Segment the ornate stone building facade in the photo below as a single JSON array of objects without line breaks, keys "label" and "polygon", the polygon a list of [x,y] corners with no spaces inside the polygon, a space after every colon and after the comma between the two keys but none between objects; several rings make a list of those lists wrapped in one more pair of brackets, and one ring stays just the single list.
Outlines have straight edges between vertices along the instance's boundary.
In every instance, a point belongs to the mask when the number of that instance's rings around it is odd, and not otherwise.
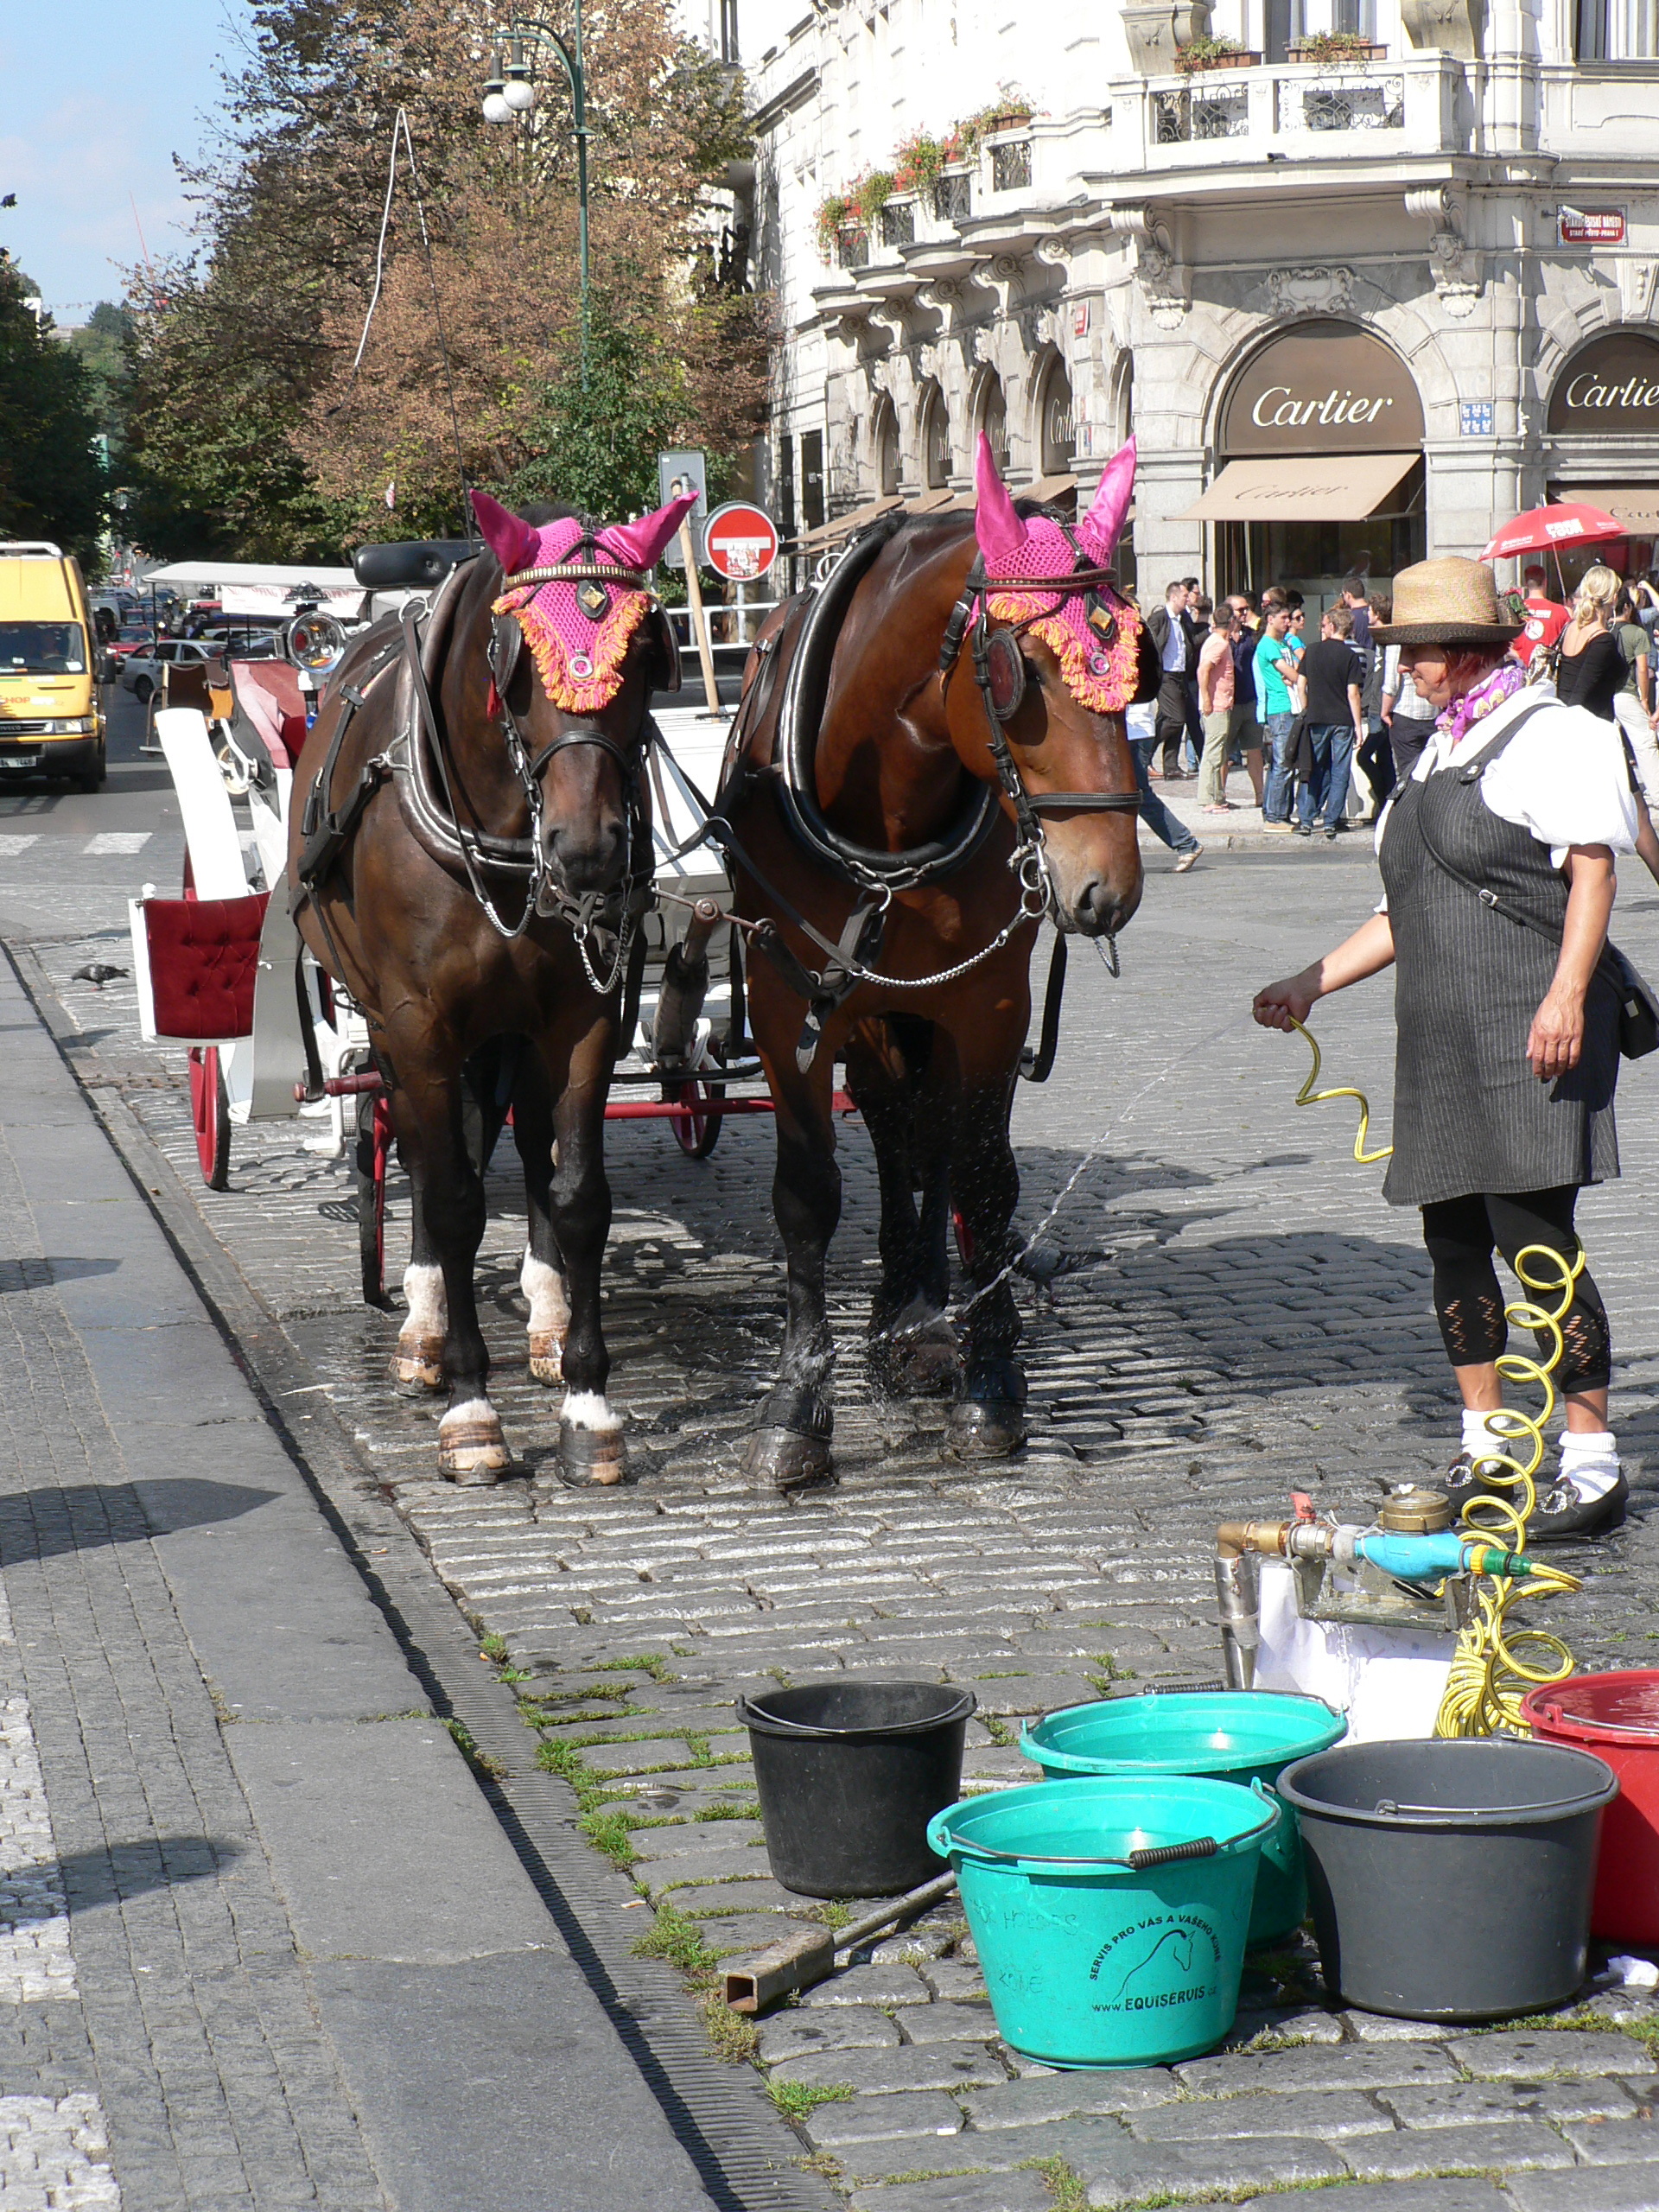
[{"label": "ornate stone building facade", "polygon": [[[1228,0],[1092,10],[1074,0],[814,0],[811,11],[749,69],[759,125],[753,209],[758,280],[777,290],[782,318],[769,493],[786,531],[823,543],[822,524],[885,498],[934,503],[967,492],[976,437],[986,429],[1018,485],[1074,476],[1085,496],[1103,461],[1132,429],[1140,444],[1134,580],[1143,595],[1197,571],[1219,588],[1292,579],[1322,597],[1356,564],[1380,581],[1424,553],[1478,553],[1499,521],[1550,496],[1618,499],[1631,534],[1611,555],[1627,567],[1652,566],[1659,529],[1659,44],[1655,0]],[[1197,70],[1185,49],[1204,38],[1224,48]]]}]

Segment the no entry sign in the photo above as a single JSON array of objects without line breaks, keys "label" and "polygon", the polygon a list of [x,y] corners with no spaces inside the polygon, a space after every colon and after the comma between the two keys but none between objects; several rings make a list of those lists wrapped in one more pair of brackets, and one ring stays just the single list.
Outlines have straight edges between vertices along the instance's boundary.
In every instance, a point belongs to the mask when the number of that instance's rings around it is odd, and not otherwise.
[{"label": "no entry sign", "polygon": [[719,508],[706,522],[704,539],[706,564],[721,575],[735,582],[750,582],[764,576],[774,563],[779,546],[779,532],[768,516],[758,507],[745,502],[730,502]]}]

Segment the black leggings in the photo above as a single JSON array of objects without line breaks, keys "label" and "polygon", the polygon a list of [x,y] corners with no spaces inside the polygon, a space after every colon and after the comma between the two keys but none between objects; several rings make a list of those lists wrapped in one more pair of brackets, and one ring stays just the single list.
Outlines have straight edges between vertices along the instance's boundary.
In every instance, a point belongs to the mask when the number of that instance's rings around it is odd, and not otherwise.
[{"label": "black leggings", "polygon": [[[1433,1299],[1448,1357],[1454,1367],[1491,1363],[1506,1349],[1504,1302],[1491,1259],[1495,1245],[1512,1268],[1516,1254],[1529,1245],[1541,1245],[1573,1263],[1582,1249],[1573,1224],[1579,1186],[1567,1185],[1528,1193],[1465,1196],[1422,1207],[1424,1240],[1433,1265]],[[1606,1313],[1594,1281],[1586,1269],[1577,1278],[1573,1300],[1562,1321],[1563,1355],[1554,1380],[1563,1393],[1604,1389],[1610,1382],[1611,1344]],[[1551,1308],[1559,1302],[1559,1291],[1527,1294]],[[1550,1339],[1541,1331],[1538,1341],[1547,1354]],[[1529,1271],[1542,1276],[1547,1270],[1535,1262]]]}]

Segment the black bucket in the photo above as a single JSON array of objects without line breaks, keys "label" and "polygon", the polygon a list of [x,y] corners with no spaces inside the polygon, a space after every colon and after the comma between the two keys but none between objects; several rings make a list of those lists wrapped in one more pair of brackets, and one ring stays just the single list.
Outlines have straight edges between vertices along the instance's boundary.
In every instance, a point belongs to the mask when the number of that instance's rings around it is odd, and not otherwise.
[{"label": "black bucket", "polygon": [[1567,2000],[1584,1982],[1601,1813],[1618,1790],[1612,1770],[1588,1753],[1512,1738],[1345,1744],[1287,1767],[1276,1786],[1300,1818],[1310,1897],[1325,1983],[1332,1996],[1370,2012],[1409,2018],[1482,2021],[1533,2012]]},{"label": "black bucket", "polygon": [[928,1821],[958,1798],[966,1722],[976,1707],[973,1691],[931,1682],[871,1681],[840,1677],[736,1700],[739,1716],[748,1727],[768,1854],[775,1878],[791,1891],[821,1898],[899,1895],[938,1876],[945,1867],[925,1841]]}]

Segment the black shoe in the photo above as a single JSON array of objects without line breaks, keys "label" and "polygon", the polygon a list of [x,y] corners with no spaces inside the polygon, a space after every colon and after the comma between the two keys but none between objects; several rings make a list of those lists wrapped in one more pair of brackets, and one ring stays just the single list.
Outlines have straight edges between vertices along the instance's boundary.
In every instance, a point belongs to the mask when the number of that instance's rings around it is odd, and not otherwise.
[{"label": "black shoe", "polygon": [[1304,838],[1311,837],[1313,833],[1311,826],[1299,822],[1294,825],[1294,834]]},{"label": "black shoe", "polygon": [[1326,828],[1324,833],[1325,840],[1329,842],[1335,842],[1338,834],[1338,829],[1333,825]]},{"label": "black shoe", "polygon": [[1629,1484],[1622,1472],[1612,1489],[1592,1501],[1581,1498],[1569,1481],[1559,1478],[1538,1494],[1537,1504],[1527,1527],[1526,1546],[1589,1538],[1611,1533],[1624,1522],[1629,1499]]},{"label": "black shoe", "polygon": [[1452,1461],[1440,1487],[1451,1502],[1452,1527],[1459,1526],[1459,1517],[1465,1505],[1474,1500],[1487,1497],[1506,1498],[1516,1493],[1515,1488],[1491,1478],[1484,1470],[1491,1462],[1484,1462],[1478,1471],[1472,1454],[1467,1449],[1461,1451]]}]

